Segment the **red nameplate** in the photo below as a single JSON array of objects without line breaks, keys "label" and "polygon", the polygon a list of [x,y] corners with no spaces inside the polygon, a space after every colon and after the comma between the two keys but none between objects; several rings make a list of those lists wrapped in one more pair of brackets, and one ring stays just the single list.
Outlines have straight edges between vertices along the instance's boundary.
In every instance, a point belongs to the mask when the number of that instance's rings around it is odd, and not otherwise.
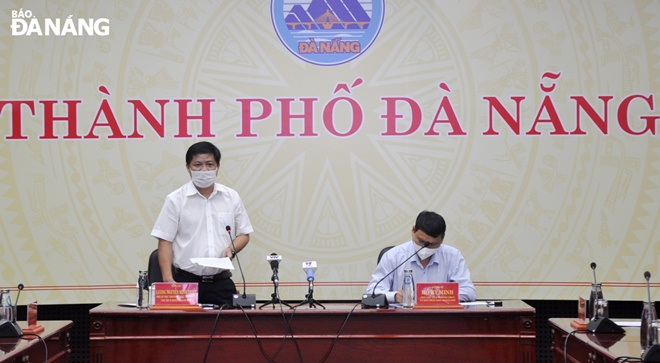
[{"label": "red nameplate", "polygon": [[570,325],[573,329],[581,331],[586,331],[588,323],[586,316],[586,308],[587,302],[585,298],[579,296],[578,303],[578,318],[572,321]]},{"label": "red nameplate", "polygon": [[459,296],[459,284],[456,282],[447,282],[443,283],[416,283],[416,303],[414,307],[422,309],[425,308],[461,308]]},{"label": "red nameplate", "polygon": [[37,322],[37,316],[38,316],[37,312],[38,306],[37,301],[33,301],[35,302],[28,303],[27,306],[27,318],[28,328],[34,327],[38,325]]},{"label": "red nameplate", "polygon": [[161,283],[153,283],[154,293],[154,306],[160,305],[173,306],[192,306],[190,305],[198,306],[198,283]]},{"label": "red nameplate", "polygon": [[37,323],[37,310],[38,306],[36,301],[27,304],[27,320],[28,326],[22,329],[22,333],[30,335],[28,334],[36,335],[40,334],[44,332],[45,328]]},{"label": "red nameplate", "polygon": [[587,318],[587,312],[586,314],[587,306],[587,300],[579,295],[578,304],[578,320],[585,321]]}]

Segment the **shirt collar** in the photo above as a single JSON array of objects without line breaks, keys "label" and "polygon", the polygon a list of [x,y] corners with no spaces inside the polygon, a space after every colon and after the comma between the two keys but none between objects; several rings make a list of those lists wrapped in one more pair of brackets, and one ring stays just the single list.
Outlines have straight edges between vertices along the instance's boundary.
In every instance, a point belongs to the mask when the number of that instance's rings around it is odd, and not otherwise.
[{"label": "shirt collar", "polygon": [[[201,195],[191,180],[184,186],[184,194],[187,196],[198,195],[202,196]],[[215,194],[220,192],[217,183],[214,183],[214,189],[209,198],[209,199],[215,195]]]}]

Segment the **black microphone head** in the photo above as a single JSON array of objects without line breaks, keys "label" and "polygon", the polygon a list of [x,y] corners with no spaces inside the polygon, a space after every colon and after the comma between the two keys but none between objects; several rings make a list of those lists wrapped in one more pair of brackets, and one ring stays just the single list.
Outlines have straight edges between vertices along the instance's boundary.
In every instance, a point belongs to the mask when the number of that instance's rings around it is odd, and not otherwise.
[{"label": "black microphone head", "polygon": [[425,248],[429,246],[430,244],[427,240],[425,243],[424,241],[423,247]]},{"label": "black microphone head", "polygon": [[596,264],[595,262],[591,262],[591,269],[595,270],[597,265]]},{"label": "black microphone head", "polygon": [[272,269],[278,269],[279,267],[279,260],[276,258],[279,257],[277,253],[271,253],[270,256],[274,256],[275,258],[273,259],[269,259],[269,262]]},{"label": "black microphone head", "polygon": [[231,228],[228,224],[226,227],[226,231],[229,233],[231,233]]},{"label": "black microphone head", "polygon": [[23,290],[24,286],[22,283],[19,283],[17,287],[19,291],[22,290]]},{"label": "black microphone head", "polygon": [[651,275],[649,271],[645,271],[644,274],[644,276],[647,282],[650,280]]}]

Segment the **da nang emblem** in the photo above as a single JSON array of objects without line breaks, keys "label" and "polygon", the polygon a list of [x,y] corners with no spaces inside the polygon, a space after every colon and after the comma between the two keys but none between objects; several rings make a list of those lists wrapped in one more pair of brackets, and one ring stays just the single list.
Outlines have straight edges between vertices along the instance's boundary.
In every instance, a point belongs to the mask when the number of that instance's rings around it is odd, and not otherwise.
[{"label": "da nang emblem", "polygon": [[271,0],[271,16],[273,25],[279,38],[289,51],[302,60],[317,65],[331,66],[346,63],[358,57],[368,49],[376,38],[381,28],[384,17],[384,0]]}]

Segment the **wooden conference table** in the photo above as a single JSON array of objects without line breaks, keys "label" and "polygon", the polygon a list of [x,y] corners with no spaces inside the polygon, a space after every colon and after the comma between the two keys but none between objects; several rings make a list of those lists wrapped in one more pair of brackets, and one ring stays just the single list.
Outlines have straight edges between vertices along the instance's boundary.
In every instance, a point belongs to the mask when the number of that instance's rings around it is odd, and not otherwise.
[{"label": "wooden conference table", "polygon": [[[38,335],[43,339],[43,342],[35,336],[25,335],[19,338],[0,338],[0,362],[46,362],[46,347],[47,345],[48,358],[47,362],[68,362],[71,352],[69,337],[70,331],[73,326],[72,321],[39,321],[39,325],[44,326],[44,331]],[[19,322],[17,322],[22,329],[28,324]]]},{"label": "wooden conference table", "polygon": [[96,363],[128,361],[141,362],[203,362],[212,329],[214,329],[207,362],[347,362],[401,362],[406,361],[429,362],[535,362],[536,321],[535,309],[520,301],[504,301],[500,307],[472,306],[460,310],[402,309],[362,309],[358,303],[324,303],[325,309],[306,306],[293,309],[268,306],[261,310],[208,310],[195,312],[152,310],[143,310],[106,303],[90,310],[90,339],[91,361]]},{"label": "wooden conference table", "polygon": [[[575,319],[569,318],[551,318],[548,322],[552,331],[552,348],[553,361],[557,363],[564,362],[564,353],[566,352],[566,362],[614,362],[617,358],[628,357],[641,357],[640,334],[640,329],[637,327],[624,327],[626,334],[595,334],[590,332],[582,331],[573,333],[570,337],[565,348],[566,338],[568,334],[575,331],[569,324]],[[614,321],[631,321],[631,319],[610,319]]]}]

